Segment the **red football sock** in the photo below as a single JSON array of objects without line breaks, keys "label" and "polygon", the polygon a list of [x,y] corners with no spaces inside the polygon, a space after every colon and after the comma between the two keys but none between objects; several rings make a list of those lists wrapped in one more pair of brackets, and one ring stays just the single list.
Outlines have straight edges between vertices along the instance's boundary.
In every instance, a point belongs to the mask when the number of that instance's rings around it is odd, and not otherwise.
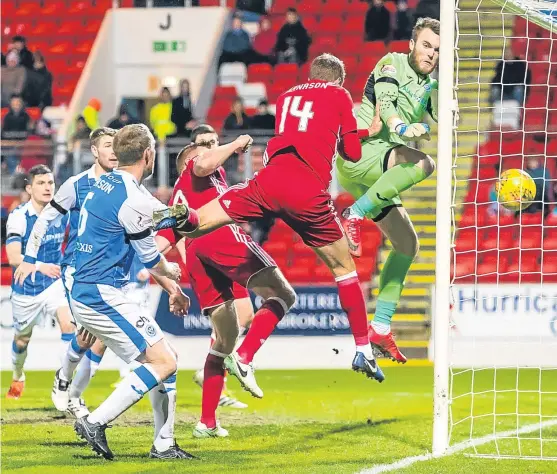
[{"label": "red football sock", "polygon": [[355,271],[337,279],[338,293],[342,309],[346,311],[352,333],[354,337],[356,345],[363,346],[369,344],[368,331],[367,311],[364,297],[357,274]]},{"label": "red football sock", "polygon": [[202,407],[201,422],[205,424],[208,428],[214,428],[216,425],[216,412],[224,383],[224,371],[223,358],[217,356],[212,354],[208,354],[204,368],[204,379],[202,393]]},{"label": "red football sock", "polygon": [[265,341],[272,333],[285,314],[284,308],[277,300],[269,299],[264,303],[256,313],[248,332],[237,351],[240,358],[244,363],[248,363],[252,362],[254,355],[258,351]]}]

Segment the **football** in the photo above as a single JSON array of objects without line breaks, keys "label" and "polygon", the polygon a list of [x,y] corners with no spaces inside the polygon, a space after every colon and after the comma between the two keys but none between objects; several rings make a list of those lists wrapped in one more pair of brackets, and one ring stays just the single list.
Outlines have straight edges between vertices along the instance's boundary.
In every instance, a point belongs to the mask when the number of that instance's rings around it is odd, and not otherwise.
[{"label": "football", "polygon": [[536,186],[535,182],[527,172],[517,169],[509,169],[501,174],[499,181],[496,183],[495,188],[498,200],[501,205],[510,210],[515,211],[523,210],[530,206],[536,195]]}]

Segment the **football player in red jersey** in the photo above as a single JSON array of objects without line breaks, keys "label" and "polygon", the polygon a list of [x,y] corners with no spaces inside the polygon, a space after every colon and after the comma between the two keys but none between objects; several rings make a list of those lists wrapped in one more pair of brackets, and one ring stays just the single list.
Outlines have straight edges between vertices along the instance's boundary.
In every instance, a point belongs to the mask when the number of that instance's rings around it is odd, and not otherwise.
[{"label": "football player in red jersey", "polygon": [[[265,316],[275,325],[275,313],[284,314],[295,302],[295,292],[278,269],[272,258],[237,225],[231,224],[197,239],[187,239],[185,243],[185,261],[191,284],[203,311],[211,317],[214,329],[214,340],[206,360],[203,375],[202,415],[193,432],[194,436],[200,438],[228,436],[228,432],[216,422],[216,412],[224,386],[225,364],[228,371],[243,373],[242,386],[260,399],[264,394],[256,383],[250,363],[255,353],[265,341],[260,338],[246,337],[238,349],[246,364],[236,365],[235,359],[227,357],[233,352],[239,333],[238,325],[248,325],[253,318],[253,310],[247,287],[251,289],[263,299],[264,303],[257,313],[253,327],[267,323]],[[175,185],[171,203],[176,204],[188,203],[195,207],[200,207],[223,194],[228,188],[224,176],[222,165],[228,157],[250,145],[252,140],[248,135],[239,136],[233,143],[217,148],[218,152],[214,154],[205,153],[218,145],[218,137],[212,128],[202,126],[193,131],[193,143],[182,150],[177,156],[177,168],[180,175]],[[176,243],[173,230],[160,230],[156,238],[160,250],[164,251]],[[181,239],[176,246],[183,244]]]},{"label": "football player in red jersey", "polygon": [[[244,333],[245,329],[249,327],[253,319],[254,313],[253,306],[249,297],[244,296],[244,291],[235,298],[234,304],[238,318],[240,336]],[[191,141],[197,145],[211,149],[219,146],[219,137],[213,127],[207,124],[202,124],[192,129]],[[171,246],[176,246],[184,264],[186,263],[185,238],[176,242],[173,233],[168,231],[161,231],[156,238],[160,249],[169,250]],[[219,406],[224,406],[234,408],[248,408],[246,404],[230,396],[226,390],[226,380],[219,401]],[[186,201],[185,193],[188,191],[181,188],[185,181],[179,178],[173,191],[170,201],[170,205],[179,204]],[[204,379],[204,370],[203,368],[195,372],[193,379],[195,383],[202,388]],[[222,178],[226,181],[225,171],[222,167],[214,171],[218,179]],[[212,347],[215,337],[214,332],[211,336],[210,346]],[[178,169],[179,174],[184,170]],[[224,188],[219,186],[221,190]]]},{"label": "football player in red jersey", "polygon": [[[179,233],[192,237],[204,235],[225,225],[255,220],[268,213],[281,218],[313,249],[330,269],[337,283],[340,302],[347,315],[356,345],[356,353],[351,367],[381,382],[385,376],[375,361],[369,341],[366,305],[354,262],[350,254],[347,241],[333,207],[328,189],[331,177],[333,159],[338,149],[343,160],[358,161],[361,157],[360,138],[373,134],[372,129],[358,131],[350,94],[342,86],[345,76],[344,63],[331,54],[322,54],[311,63],[309,81],[294,87],[282,94],[277,101],[277,115],[276,136],[269,141],[264,158],[266,166],[252,179],[243,184],[234,186],[218,198],[194,211],[195,205],[170,208],[154,215],[154,222],[161,226],[175,226]],[[266,340],[286,310],[278,305],[273,309],[276,323],[257,327],[258,313],[244,342],[252,335]],[[222,146],[205,153],[207,159],[216,160]],[[230,356],[234,358],[238,366],[248,361],[241,354],[235,353]],[[244,371],[230,371],[242,381]]]}]

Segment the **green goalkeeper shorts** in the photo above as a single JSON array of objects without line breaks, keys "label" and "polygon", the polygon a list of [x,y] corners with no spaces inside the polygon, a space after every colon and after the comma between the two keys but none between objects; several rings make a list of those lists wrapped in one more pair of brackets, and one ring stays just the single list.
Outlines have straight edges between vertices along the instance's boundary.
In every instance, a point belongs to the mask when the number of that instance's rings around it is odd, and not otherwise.
[{"label": "green goalkeeper shorts", "polygon": [[[392,150],[402,145],[378,139],[362,142],[362,156],[361,160],[355,163],[343,160],[339,155],[336,160],[337,176],[339,184],[356,199],[358,199],[365,194],[368,190],[380,177],[387,169],[389,156]],[[398,195],[393,198],[385,201],[381,207],[373,210],[366,216],[376,221],[378,221],[385,217],[390,209],[394,207],[402,207],[402,201]]]}]

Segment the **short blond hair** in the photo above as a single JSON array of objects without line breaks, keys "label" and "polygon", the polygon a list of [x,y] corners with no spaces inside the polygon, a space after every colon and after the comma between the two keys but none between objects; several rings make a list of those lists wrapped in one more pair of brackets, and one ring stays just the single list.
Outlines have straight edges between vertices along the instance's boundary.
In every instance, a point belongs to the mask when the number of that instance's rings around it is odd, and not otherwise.
[{"label": "short blond hair", "polygon": [[97,147],[100,140],[103,136],[107,136],[114,137],[118,131],[114,129],[107,127],[101,127],[96,129],[91,132],[89,137],[91,146],[95,146]]},{"label": "short blond hair", "polygon": [[343,61],[331,54],[325,53],[315,58],[310,67],[309,80],[315,79],[330,82],[334,82],[339,78],[342,85],[346,75]]},{"label": "short blond hair", "polygon": [[154,138],[147,126],[143,124],[130,124],[117,131],[114,137],[113,148],[115,154],[118,159],[120,166],[132,165],[140,160],[146,150],[154,146]]},{"label": "short blond hair", "polygon": [[422,17],[417,20],[415,25],[412,31],[412,39],[415,43],[420,32],[425,29],[429,29],[435,33],[436,35],[440,35],[440,21],[429,17]]}]

